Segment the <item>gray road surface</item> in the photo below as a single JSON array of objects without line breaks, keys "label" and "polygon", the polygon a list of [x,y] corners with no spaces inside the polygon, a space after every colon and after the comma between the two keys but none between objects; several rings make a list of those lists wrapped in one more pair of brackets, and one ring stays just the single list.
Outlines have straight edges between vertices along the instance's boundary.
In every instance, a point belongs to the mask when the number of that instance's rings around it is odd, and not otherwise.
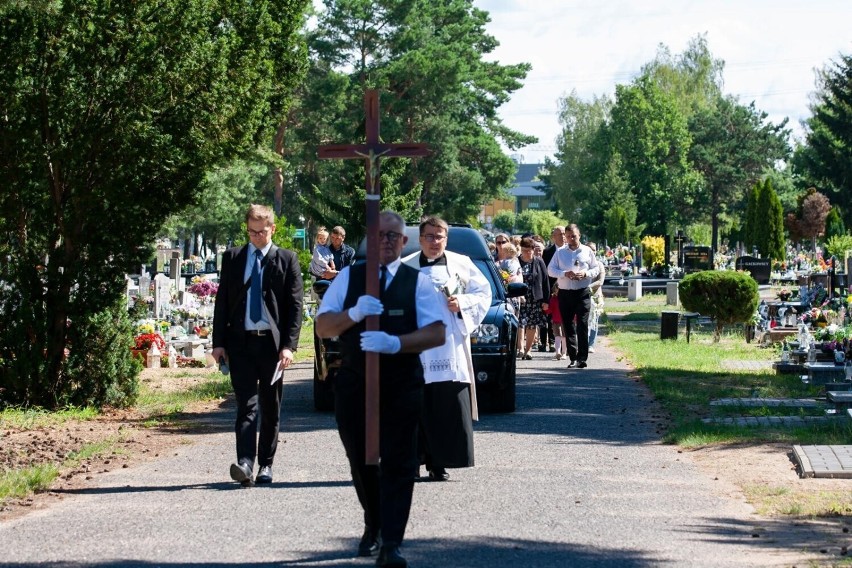
[{"label": "gray road surface", "polygon": [[[490,568],[514,567],[793,566],[795,549],[778,547],[771,524],[756,518],[745,503],[724,497],[714,481],[674,447],[660,444],[654,407],[642,385],[628,377],[624,365],[603,345],[585,370],[569,370],[543,353],[519,364],[518,409],[514,414],[485,415],[476,427],[476,468],[452,471],[449,483],[418,483],[403,552],[415,568],[451,567]],[[312,412],[310,366],[303,364],[288,373],[282,438],[272,486],[242,489],[229,480],[228,467],[234,455],[230,405],[208,418],[216,424],[216,433],[199,435],[167,457],[99,476],[97,487],[80,490],[49,508],[0,524],[0,566],[107,567],[130,566],[286,566],[311,567],[372,566],[374,560],[353,558],[363,521],[331,414]]]}]

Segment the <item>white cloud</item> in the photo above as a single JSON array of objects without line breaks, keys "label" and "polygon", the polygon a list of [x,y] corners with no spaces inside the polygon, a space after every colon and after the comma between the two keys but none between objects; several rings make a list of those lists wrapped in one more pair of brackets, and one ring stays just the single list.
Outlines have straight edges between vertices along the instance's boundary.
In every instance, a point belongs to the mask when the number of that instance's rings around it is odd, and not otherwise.
[{"label": "white cloud", "polygon": [[485,0],[474,0],[475,6],[489,12],[492,20],[487,29],[501,44],[489,58],[507,64],[527,62],[534,66],[521,90],[515,92],[512,99],[499,113],[508,127],[539,137],[539,145],[520,150],[526,162],[541,161],[545,155],[552,155],[559,126],[557,119],[558,99],[573,89],[583,98],[614,93],[615,84],[628,82],[654,57],[660,44],[666,45],[674,55],[683,51],[691,38],[705,33],[712,56],[725,61],[725,93],[738,96],[744,105],[752,101],[776,123],[788,116],[796,130],[799,121],[809,116],[808,101],[814,87],[814,69],[823,67],[840,53],[852,53],[852,2],[836,0],[812,0],[808,2],[789,0],[691,0]]}]

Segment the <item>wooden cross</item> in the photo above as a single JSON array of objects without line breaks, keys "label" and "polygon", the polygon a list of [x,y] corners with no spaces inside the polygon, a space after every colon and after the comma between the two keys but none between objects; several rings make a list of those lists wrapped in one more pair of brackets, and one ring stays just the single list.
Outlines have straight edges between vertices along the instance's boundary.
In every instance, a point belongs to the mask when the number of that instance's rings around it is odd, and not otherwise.
[{"label": "wooden cross", "polygon": [[[367,245],[366,294],[379,298],[379,206],[381,194],[380,185],[380,158],[401,157],[415,158],[429,155],[428,145],[416,143],[386,144],[380,141],[379,95],[377,90],[367,89],[364,96],[366,144],[345,144],[323,145],[318,148],[318,159],[360,159],[365,161]],[[366,431],[366,463],[372,465],[379,464],[379,355],[374,352],[367,352],[365,373],[366,381],[365,389]],[[376,332],[379,328],[379,316],[371,316],[366,319],[366,330]]]}]

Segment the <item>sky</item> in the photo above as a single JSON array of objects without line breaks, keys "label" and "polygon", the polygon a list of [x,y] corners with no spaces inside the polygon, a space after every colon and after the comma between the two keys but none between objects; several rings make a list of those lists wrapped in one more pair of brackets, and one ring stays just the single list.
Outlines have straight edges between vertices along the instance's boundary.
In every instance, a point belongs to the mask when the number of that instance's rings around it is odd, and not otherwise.
[{"label": "sky", "polygon": [[538,137],[539,143],[513,152],[524,163],[543,162],[545,156],[553,157],[558,133],[558,100],[574,90],[583,101],[602,95],[614,96],[615,84],[629,84],[644,64],[653,60],[661,43],[674,55],[683,53],[691,39],[704,33],[712,57],[725,61],[723,93],[736,96],[743,105],[754,101],[757,109],[767,112],[769,120],[776,124],[787,117],[794,136],[801,139],[800,121],[810,116],[808,104],[815,87],[815,72],[842,54],[852,54],[852,3],[848,0],[513,0],[474,0],[474,6],[491,14],[487,30],[501,45],[485,58],[505,64],[529,63],[533,66],[521,89],[513,93],[510,102],[502,106],[499,114],[507,127]]}]

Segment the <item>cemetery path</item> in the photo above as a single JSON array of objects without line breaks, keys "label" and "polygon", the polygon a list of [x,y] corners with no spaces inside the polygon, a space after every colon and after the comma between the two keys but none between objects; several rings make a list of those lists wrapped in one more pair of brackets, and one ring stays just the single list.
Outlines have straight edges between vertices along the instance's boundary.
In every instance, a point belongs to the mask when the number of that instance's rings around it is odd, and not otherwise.
[{"label": "cemetery path", "polygon": [[[513,414],[485,415],[476,426],[477,467],[452,471],[450,483],[418,483],[404,552],[414,567],[711,566],[789,566],[836,561],[845,536],[837,523],[756,516],[726,468],[759,454],[742,447],[744,453],[684,452],[659,442],[666,418],[604,340],[586,370],[570,370],[544,352],[518,364],[518,410]],[[359,566],[373,565],[373,560],[352,558],[362,523],[332,415],[312,411],[310,364],[300,364],[287,377],[282,437],[273,485],[243,490],[230,481],[227,467],[234,457],[230,400],[195,412],[193,426],[170,436],[173,443],[152,441],[156,459],[117,458],[120,464],[90,462],[90,479],[55,488],[53,499],[25,515],[15,515],[0,524],[4,553],[0,566]],[[761,461],[747,462],[748,467],[768,468],[767,475],[794,479],[796,474],[774,456],[771,468]],[[127,447],[132,454],[144,451],[145,436]]]}]

